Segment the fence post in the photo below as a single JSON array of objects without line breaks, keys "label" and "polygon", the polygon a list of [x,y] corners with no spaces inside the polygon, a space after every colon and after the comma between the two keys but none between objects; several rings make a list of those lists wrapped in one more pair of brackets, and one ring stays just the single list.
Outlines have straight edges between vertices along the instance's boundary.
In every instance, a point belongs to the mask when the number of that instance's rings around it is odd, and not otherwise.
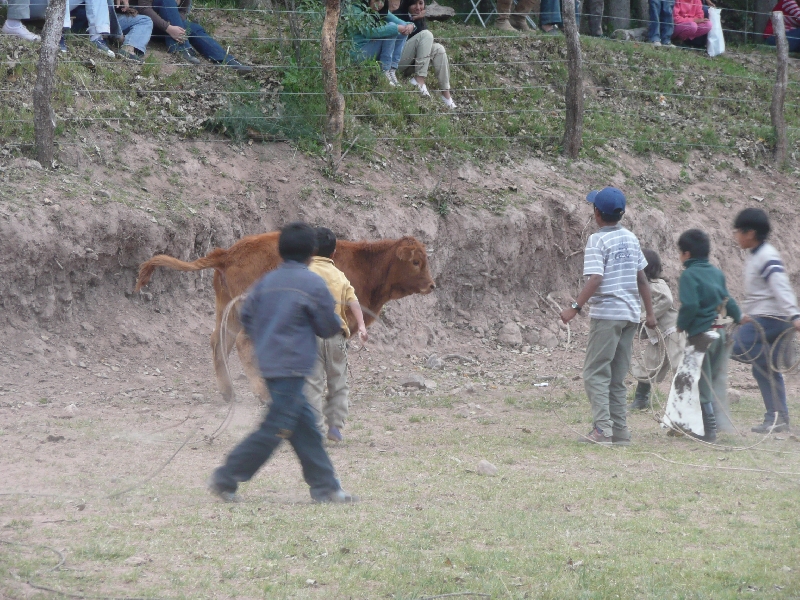
[{"label": "fence post", "polygon": [[771,20],[776,41],[777,59],[776,81],[774,87],[770,113],[775,135],[775,158],[778,168],[783,167],[787,159],[788,145],[786,126],[784,112],[784,106],[788,83],[788,45],[785,30],[784,17],[783,12],[772,12]]},{"label": "fence post", "polygon": [[51,0],[46,10],[45,21],[37,70],[37,77],[33,94],[35,147],[36,157],[39,163],[46,168],[52,166],[54,157],[55,114],[51,105],[51,98],[55,85],[55,81],[58,52],[57,48],[62,29],[66,7],[66,0]]},{"label": "fence post", "polygon": [[343,95],[338,91],[338,80],[336,70],[336,35],[341,9],[341,0],[326,0],[326,11],[322,29],[321,46],[321,60],[324,89],[326,99],[327,117],[325,136],[327,147],[329,168],[337,171],[341,157],[345,103]]},{"label": "fence post", "polygon": [[574,0],[563,0],[562,15],[564,24],[567,48],[567,58],[569,73],[565,96],[566,110],[566,118],[563,142],[563,153],[571,158],[577,158],[582,144],[583,108],[582,63],[579,33],[577,29]]}]

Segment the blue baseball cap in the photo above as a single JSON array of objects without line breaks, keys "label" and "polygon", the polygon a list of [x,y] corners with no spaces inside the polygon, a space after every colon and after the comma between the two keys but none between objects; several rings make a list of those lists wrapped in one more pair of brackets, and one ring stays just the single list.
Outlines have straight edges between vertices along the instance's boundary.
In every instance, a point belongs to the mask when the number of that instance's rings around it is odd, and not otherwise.
[{"label": "blue baseball cap", "polygon": [[594,190],[589,193],[586,198],[587,202],[593,204],[601,212],[607,214],[620,214],[625,212],[626,200],[624,193],[620,189],[613,187],[606,187],[601,190]]}]

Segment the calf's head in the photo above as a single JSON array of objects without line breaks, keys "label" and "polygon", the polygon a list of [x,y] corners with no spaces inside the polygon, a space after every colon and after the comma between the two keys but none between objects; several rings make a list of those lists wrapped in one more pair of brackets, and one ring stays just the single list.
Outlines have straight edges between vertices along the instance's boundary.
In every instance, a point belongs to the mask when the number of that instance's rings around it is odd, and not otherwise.
[{"label": "calf's head", "polygon": [[413,237],[404,237],[399,240],[395,248],[393,259],[387,276],[392,299],[397,299],[414,294],[427,294],[435,290],[435,284],[429,270],[426,250],[424,245]]}]

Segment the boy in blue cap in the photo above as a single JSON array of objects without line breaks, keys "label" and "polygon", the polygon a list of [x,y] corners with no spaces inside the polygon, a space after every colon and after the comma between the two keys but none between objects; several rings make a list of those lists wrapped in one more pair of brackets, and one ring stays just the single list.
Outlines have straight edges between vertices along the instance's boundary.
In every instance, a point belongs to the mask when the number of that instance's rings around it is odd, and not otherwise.
[{"label": "boy in blue cap", "polygon": [[633,338],[640,321],[641,303],[644,303],[647,327],[656,328],[649,285],[644,270],[647,264],[636,236],[618,224],[625,212],[626,200],[623,191],[613,187],[607,187],[602,190],[590,192],[586,201],[593,204],[595,220],[600,229],[589,237],[584,256],[584,275],[588,279],[572,306],[560,312],[562,321],[568,324],[588,303],[590,310],[590,328],[583,373],[585,389],[592,407],[594,425],[590,434],[581,437],[578,441],[605,445],[629,445],[630,435],[627,425],[626,389],[624,381],[630,366]]}]

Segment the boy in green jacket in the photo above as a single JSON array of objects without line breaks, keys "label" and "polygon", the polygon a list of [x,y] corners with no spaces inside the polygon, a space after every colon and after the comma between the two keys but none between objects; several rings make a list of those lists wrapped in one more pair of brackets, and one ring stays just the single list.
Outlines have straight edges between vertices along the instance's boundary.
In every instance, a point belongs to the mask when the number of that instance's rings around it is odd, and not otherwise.
[{"label": "boy in green jacket", "polygon": [[702,348],[700,337],[712,330],[720,335],[708,346],[703,360],[699,388],[700,401],[705,432],[704,441],[716,440],[716,420],[712,404],[716,382],[727,375],[728,349],[726,343],[724,316],[728,316],[738,323],[741,317],[740,309],[727,290],[724,273],[709,263],[710,239],[704,231],[692,228],[682,233],[677,243],[684,269],[679,279],[679,297],[681,306],[678,312],[677,325],[679,331],[685,331],[687,336],[687,346]]}]

